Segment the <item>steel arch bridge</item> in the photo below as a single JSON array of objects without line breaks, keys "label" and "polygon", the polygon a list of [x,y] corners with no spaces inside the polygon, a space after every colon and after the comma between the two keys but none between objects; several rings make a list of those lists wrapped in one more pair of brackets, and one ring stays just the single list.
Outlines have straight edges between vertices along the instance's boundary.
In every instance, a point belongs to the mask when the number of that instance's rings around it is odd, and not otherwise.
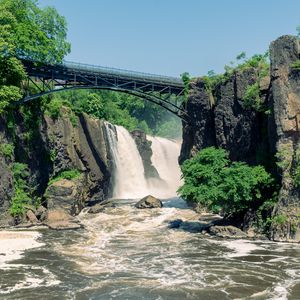
[{"label": "steel arch bridge", "polygon": [[[185,111],[184,90],[184,85],[181,79],[173,77],[156,75],[119,69],[69,62],[54,65],[34,62],[27,60],[22,60],[28,77],[24,86],[24,96],[18,103],[25,103],[45,95],[61,91],[80,89],[101,89],[121,92],[140,97],[158,105],[169,111],[184,120],[188,119]],[[37,93],[32,93],[29,87],[30,83],[34,85],[38,91]]]}]

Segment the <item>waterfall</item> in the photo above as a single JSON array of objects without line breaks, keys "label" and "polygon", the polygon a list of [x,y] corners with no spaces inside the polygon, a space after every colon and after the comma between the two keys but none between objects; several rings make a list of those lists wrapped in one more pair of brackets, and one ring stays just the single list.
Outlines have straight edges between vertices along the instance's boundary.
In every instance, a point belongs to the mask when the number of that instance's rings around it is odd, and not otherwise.
[{"label": "waterfall", "polygon": [[149,194],[161,198],[168,198],[176,196],[176,191],[180,184],[180,169],[178,163],[178,159],[180,148],[179,143],[162,138],[147,136],[147,139],[152,142],[151,146],[153,154],[151,158],[152,163],[159,173],[160,179],[155,178],[145,179],[143,162],[134,140],[128,131],[124,128],[120,126],[114,126],[105,122],[106,135],[110,146],[110,151],[114,166],[113,175],[113,198],[126,199],[135,199],[143,197]]},{"label": "waterfall", "polygon": [[108,140],[111,148],[111,152],[115,166],[114,175],[113,198],[137,198],[145,196],[145,191],[147,191],[147,183],[144,177],[144,170],[143,163],[134,140],[126,129],[120,126],[114,126],[116,130],[106,124],[106,128],[108,132]]},{"label": "waterfall", "polygon": [[178,162],[178,158],[180,151],[180,143],[165,138],[148,136],[146,138],[152,142],[151,148],[153,153],[151,159],[153,165],[159,173],[160,177],[165,183],[165,185],[155,183],[155,181],[150,180],[151,190],[154,189],[153,194],[158,194],[158,197],[168,198],[176,195],[176,192],[181,183],[181,175],[180,168]]}]

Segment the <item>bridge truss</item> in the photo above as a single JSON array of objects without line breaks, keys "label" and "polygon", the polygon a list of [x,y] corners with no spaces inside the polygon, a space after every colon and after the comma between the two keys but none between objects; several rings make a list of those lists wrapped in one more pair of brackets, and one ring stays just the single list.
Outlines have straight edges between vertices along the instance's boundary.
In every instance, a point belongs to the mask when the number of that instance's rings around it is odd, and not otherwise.
[{"label": "bridge truss", "polygon": [[[62,64],[54,65],[42,64],[30,61],[22,60],[28,75],[24,88],[25,94],[19,103],[24,103],[55,92],[79,89],[101,89],[121,92],[140,97],[160,106],[181,118],[186,121],[187,117],[185,110],[184,91],[184,85],[181,79],[167,76],[163,76],[104,67],[68,62]],[[34,85],[38,91],[33,93],[30,84]]]}]

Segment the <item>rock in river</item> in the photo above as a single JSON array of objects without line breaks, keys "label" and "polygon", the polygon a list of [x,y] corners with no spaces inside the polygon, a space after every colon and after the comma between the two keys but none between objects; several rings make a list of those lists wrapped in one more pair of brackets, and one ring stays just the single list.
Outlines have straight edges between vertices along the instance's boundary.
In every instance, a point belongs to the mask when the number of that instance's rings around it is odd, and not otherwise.
[{"label": "rock in river", "polygon": [[135,207],[140,209],[153,208],[161,208],[163,206],[161,201],[158,199],[150,195],[147,196],[143,198],[135,204]]}]

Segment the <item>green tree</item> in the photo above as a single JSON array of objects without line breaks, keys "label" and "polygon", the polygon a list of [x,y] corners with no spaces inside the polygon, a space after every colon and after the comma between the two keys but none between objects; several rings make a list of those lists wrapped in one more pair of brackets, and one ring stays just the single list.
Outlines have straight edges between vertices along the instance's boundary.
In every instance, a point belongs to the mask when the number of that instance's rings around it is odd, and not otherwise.
[{"label": "green tree", "polygon": [[268,174],[262,166],[256,166],[252,167],[243,162],[231,162],[228,157],[228,153],[222,149],[217,149],[213,147],[209,147],[199,152],[195,157],[184,162],[182,169],[184,182],[183,186],[179,188],[179,194],[184,198],[191,201],[198,202],[215,212],[223,212],[225,216],[234,216],[242,214],[247,211],[250,207],[257,208],[272,195],[272,188],[273,180],[270,174]]},{"label": "green tree", "polygon": [[39,9],[37,0],[0,0],[0,114],[6,111],[7,107],[13,102],[21,98],[21,83],[25,76],[25,71],[21,62],[19,59],[28,59],[43,62],[54,63],[61,62],[64,56],[70,52],[70,45],[66,40],[66,23],[64,18],[60,16],[54,8]]}]

